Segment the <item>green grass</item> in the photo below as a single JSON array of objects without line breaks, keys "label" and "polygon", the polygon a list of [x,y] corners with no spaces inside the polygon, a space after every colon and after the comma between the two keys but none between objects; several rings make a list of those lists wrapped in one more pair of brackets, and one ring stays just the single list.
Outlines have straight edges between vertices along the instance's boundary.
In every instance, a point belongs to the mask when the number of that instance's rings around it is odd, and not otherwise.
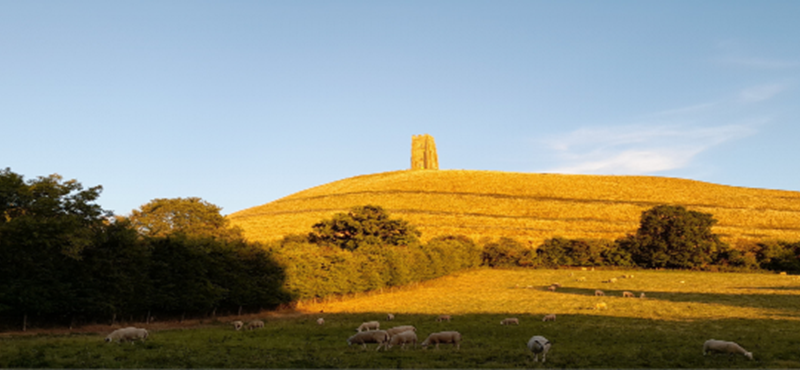
[{"label": "green grass", "polygon": [[[153,331],[148,342],[131,344],[103,343],[105,334],[14,336],[0,338],[0,367],[51,368],[541,368],[800,368],[800,282],[789,277],[769,274],[734,274],[651,271],[573,271],[587,276],[586,282],[570,280],[568,270],[476,270],[384,294],[366,294],[336,302],[303,305],[308,314],[278,316],[264,314],[265,329],[237,332],[222,322],[199,328]],[[421,342],[431,331],[456,330],[464,335],[460,352],[447,345],[438,350],[392,348],[387,352],[348,347],[345,341],[362,321],[380,320],[382,328],[407,324],[415,325]],[[755,355],[753,362],[742,356],[716,355],[702,356],[702,342],[710,338],[736,341]],[[553,343],[545,365],[533,362],[524,345],[532,335],[543,335]],[[595,289],[604,288],[609,309],[602,312],[585,308],[601,299],[591,296]],[[612,286],[601,280],[631,272],[636,278],[622,280]],[[622,290],[649,293],[645,300],[620,297]],[[501,326],[498,322],[507,317],[519,317],[520,326]],[[453,322],[438,323],[433,320],[440,313],[453,313]],[[542,288],[557,279],[564,286],[555,293]],[[544,313],[557,313],[557,322],[541,322]],[[394,322],[383,321],[387,311],[397,314]],[[315,323],[320,315],[327,321],[322,327]],[[516,288],[521,283],[534,285],[533,289]]]}]

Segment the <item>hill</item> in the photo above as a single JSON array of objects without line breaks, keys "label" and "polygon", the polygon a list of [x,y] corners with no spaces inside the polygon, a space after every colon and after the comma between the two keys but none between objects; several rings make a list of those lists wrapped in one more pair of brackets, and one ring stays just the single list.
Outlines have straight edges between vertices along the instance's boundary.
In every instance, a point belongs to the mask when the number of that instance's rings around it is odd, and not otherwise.
[{"label": "hill", "polygon": [[682,179],[645,176],[611,176],[544,174],[464,170],[406,170],[353,177],[314,187],[266,204],[234,213],[228,216],[232,224],[242,227],[247,238],[253,241],[272,241],[289,234],[307,234],[314,223],[357,205],[373,204],[382,206],[394,217],[405,219],[418,227],[424,241],[437,236],[462,234],[477,240],[484,238],[513,237],[534,247],[550,237],[615,239],[636,231],[642,211],[661,204],[683,205],[689,209],[712,214],[719,221],[713,230],[727,242],[779,239],[793,241],[800,240],[800,192],[734,187]]}]

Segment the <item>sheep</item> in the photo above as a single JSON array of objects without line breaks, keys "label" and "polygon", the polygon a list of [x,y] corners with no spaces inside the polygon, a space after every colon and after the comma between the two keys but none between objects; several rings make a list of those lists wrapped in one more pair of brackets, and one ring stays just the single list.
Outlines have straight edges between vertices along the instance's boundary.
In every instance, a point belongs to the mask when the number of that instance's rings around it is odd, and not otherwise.
[{"label": "sheep", "polygon": [[605,296],[604,292],[601,290],[595,290],[595,291],[594,295],[597,296]]},{"label": "sheep", "polygon": [[395,316],[395,315],[390,313],[388,314],[387,315],[387,321],[389,321],[394,320]]},{"label": "sheep", "polygon": [[538,362],[538,354],[541,353],[542,355],[542,363],[546,362],[546,355],[550,348],[551,344],[547,339],[542,336],[537,335],[530,338],[527,344],[528,348],[534,356],[534,361]]},{"label": "sheep", "polygon": [[552,285],[548,287],[548,290],[552,292],[555,292],[557,288],[555,285]]},{"label": "sheep", "polygon": [[562,286],[561,284],[556,282],[557,283],[550,284],[553,286],[557,288],[561,288]]},{"label": "sheep", "polygon": [[646,296],[644,292],[641,293],[639,298],[642,299],[646,298]]},{"label": "sheep", "polygon": [[406,331],[393,335],[391,335],[389,341],[387,349],[389,349],[394,345],[401,345],[401,348],[404,349],[406,344],[413,344],[415,348],[418,340],[415,331]]},{"label": "sheep", "polygon": [[376,350],[377,352],[383,345],[384,349],[388,343],[390,338],[388,332],[381,330],[373,330],[371,331],[359,332],[355,334],[347,339],[348,346],[351,346],[353,344],[361,344],[365,350],[367,348],[366,343],[378,343]]},{"label": "sheep", "polygon": [[576,281],[581,282],[585,282],[586,280],[586,278],[584,277],[578,277],[576,280]]},{"label": "sheep", "polygon": [[245,324],[241,321],[237,321],[239,320],[235,321],[234,321],[231,323],[234,327],[236,331],[237,331],[241,330],[244,325]]},{"label": "sheep", "polygon": [[738,353],[742,354],[746,357],[751,360],[753,359],[752,352],[748,352],[735,342],[725,341],[711,339],[704,342],[703,349],[703,355],[706,355],[709,351],[714,352],[726,353],[733,354]]},{"label": "sheep", "polygon": [[318,325],[323,325],[325,322],[324,318],[318,318],[316,322],[317,322]]},{"label": "sheep", "polygon": [[128,327],[125,328],[117,329],[111,333],[105,338],[105,342],[109,343],[115,341],[121,342],[128,341],[134,342],[135,340],[139,339],[144,342],[148,337],[150,333],[145,329],[142,328]]},{"label": "sheep", "polygon": [[616,283],[617,281],[617,279],[615,278],[611,278],[608,280],[603,282],[608,283]]},{"label": "sheep", "polygon": [[449,315],[441,315],[437,317],[435,321],[438,322],[446,321],[450,322],[451,318],[451,316]]},{"label": "sheep", "polygon": [[398,334],[409,331],[414,332],[416,332],[416,328],[413,326],[409,325],[406,325],[402,326],[398,326],[391,328],[385,331],[389,334],[390,338],[391,337]]},{"label": "sheep", "polygon": [[556,321],[556,315],[554,314],[549,314],[544,316],[542,321],[544,322],[549,321]]},{"label": "sheep", "polygon": [[248,323],[246,327],[247,330],[251,330],[261,328],[265,327],[264,326],[264,322],[260,320],[253,320]]},{"label": "sheep", "polygon": [[594,309],[598,310],[601,309],[606,309],[608,308],[606,303],[604,302],[599,302],[601,303],[597,303],[594,307]]},{"label": "sheep", "polygon": [[380,324],[378,321],[368,321],[370,322],[365,322],[360,325],[356,330],[358,332],[373,330],[379,330]]},{"label": "sheep", "polygon": [[427,346],[434,344],[436,349],[438,349],[440,343],[451,343],[455,346],[456,350],[460,349],[460,344],[462,337],[460,333],[456,331],[442,331],[444,332],[431,333],[420,345],[427,350]]},{"label": "sheep", "polygon": [[621,278],[625,279],[629,279],[634,278],[634,275],[630,274],[632,275],[629,275],[625,274],[627,275],[622,275]]},{"label": "sheep", "polygon": [[622,296],[624,297],[628,297],[632,298],[635,297],[633,293],[628,291],[623,291]]},{"label": "sheep", "polygon": [[502,325],[508,325],[512,324],[519,325],[519,320],[516,318],[506,318],[499,323]]}]

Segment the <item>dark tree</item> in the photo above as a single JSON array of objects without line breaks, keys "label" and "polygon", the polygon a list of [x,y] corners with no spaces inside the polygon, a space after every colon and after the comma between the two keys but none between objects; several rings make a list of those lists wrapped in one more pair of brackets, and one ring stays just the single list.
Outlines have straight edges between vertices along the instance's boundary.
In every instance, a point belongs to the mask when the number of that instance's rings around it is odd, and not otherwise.
[{"label": "dark tree", "polygon": [[152,237],[165,237],[175,233],[183,234],[187,236],[204,238],[209,237],[230,240],[242,239],[242,231],[238,227],[230,228],[229,220],[220,214],[221,208],[196,197],[189,198],[155,199],[133,211],[130,220],[134,228],[138,230],[141,235]]},{"label": "dark tree", "polygon": [[82,252],[92,245],[98,232],[106,223],[109,215],[94,203],[102,188],[98,186],[85,190],[76,180],[63,181],[58,174],[27,181],[8,169],[0,171],[0,311],[9,311],[19,314],[51,315],[68,311],[79,305],[79,293],[81,289],[70,276],[70,267],[82,258]]},{"label": "dark tree", "polygon": [[635,235],[631,235],[618,241],[618,245],[629,252],[634,263],[639,266],[651,268],[676,268],[680,269],[701,268],[717,260],[717,255],[728,248],[710,228],[717,222],[710,214],[687,210],[682,206],[660,205],[642,213],[639,229]]},{"label": "dark tree", "polygon": [[352,251],[364,245],[414,245],[419,242],[418,238],[421,234],[414,226],[403,220],[390,218],[388,213],[381,206],[366,205],[352,208],[348,213],[339,213],[334,215],[332,219],[321,221],[313,226],[313,232],[309,234],[310,241],[314,243],[331,245]]}]

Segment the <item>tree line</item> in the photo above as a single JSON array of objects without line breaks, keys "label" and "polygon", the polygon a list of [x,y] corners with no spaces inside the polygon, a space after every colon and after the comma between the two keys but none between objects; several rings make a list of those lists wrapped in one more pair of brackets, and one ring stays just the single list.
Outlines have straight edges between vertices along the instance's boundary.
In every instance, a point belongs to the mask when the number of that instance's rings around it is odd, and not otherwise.
[{"label": "tree line", "polygon": [[770,270],[800,272],[800,242],[761,242],[731,248],[710,231],[716,220],[709,214],[688,210],[681,206],[665,205],[643,211],[638,231],[617,240],[550,238],[534,249],[511,238],[475,241],[465,236],[441,236],[422,243],[419,231],[405,220],[393,218],[378,205],[358,206],[312,225],[309,234],[287,236],[278,241],[264,244],[246,242],[240,229],[230,226],[218,207],[199,198],[156,199],[133,211],[130,217],[116,217],[95,203],[102,189],[99,185],[85,190],[80,183],[54,175],[28,180],[8,169],[0,171],[0,327],[15,328],[28,326],[30,319],[39,324],[64,325],[125,320],[148,321],[154,316],[178,318],[269,309],[294,302],[410,284],[481,266],[492,268],[549,268],[565,266],[597,266],[713,270]]}]

